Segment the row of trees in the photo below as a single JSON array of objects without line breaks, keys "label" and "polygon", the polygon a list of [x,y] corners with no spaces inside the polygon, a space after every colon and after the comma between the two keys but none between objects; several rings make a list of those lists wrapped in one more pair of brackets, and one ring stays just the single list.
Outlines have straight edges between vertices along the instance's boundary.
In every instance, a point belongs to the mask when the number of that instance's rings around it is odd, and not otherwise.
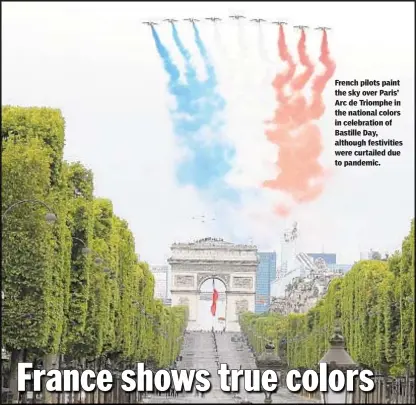
[{"label": "row of trees", "polygon": [[255,351],[262,352],[266,341],[272,341],[282,357],[291,368],[308,368],[315,367],[329,346],[328,340],[333,333],[336,324],[341,326],[348,350],[353,359],[361,365],[393,376],[402,375],[407,371],[415,369],[414,333],[415,329],[414,270],[414,220],[412,220],[410,234],[404,239],[401,252],[397,252],[386,261],[370,260],[357,262],[344,277],[332,280],[325,296],[318,304],[306,313],[286,316],[271,313],[256,315],[252,313],[244,313],[240,319],[242,329],[249,339]]},{"label": "row of trees", "polygon": [[[16,392],[15,370],[18,361],[43,358],[45,368],[51,367],[55,357],[62,355],[81,364],[105,358],[110,360],[112,367],[126,367],[131,364],[145,361],[157,367],[167,367],[173,363],[179,352],[182,338],[187,321],[187,309],[181,306],[169,308],[153,298],[154,280],[147,264],[139,261],[135,251],[134,238],[126,222],[114,214],[111,201],[93,196],[93,174],[80,163],[69,163],[63,160],[64,136],[64,120],[60,111],[44,108],[24,108],[7,106],[2,109],[2,214],[17,201],[31,200],[17,205],[2,218],[2,288],[4,295],[2,314],[2,344],[11,355],[11,387]],[[45,221],[46,207],[35,201],[40,201],[52,207],[57,219],[53,226]]]}]

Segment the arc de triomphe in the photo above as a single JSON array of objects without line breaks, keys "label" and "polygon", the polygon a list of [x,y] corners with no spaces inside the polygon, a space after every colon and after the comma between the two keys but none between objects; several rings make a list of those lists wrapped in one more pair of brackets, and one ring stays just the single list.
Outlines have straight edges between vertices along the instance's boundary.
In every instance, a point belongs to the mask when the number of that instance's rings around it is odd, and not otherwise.
[{"label": "arc de triomphe", "polygon": [[171,266],[171,291],[172,305],[189,305],[189,320],[188,329],[192,330],[197,327],[198,313],[201,285],[210,278],[220,279],[224,284],[226,289],[226,327],[228,331],[239,331],[238,315],[246,311],[255,311],[255,297],[256,273],[258,262],[256,246],[248,245],[239,245],[226,242],[221,239],[205,238],[192,243],[176,243],[171,246],[171,256],[168,262]]}]

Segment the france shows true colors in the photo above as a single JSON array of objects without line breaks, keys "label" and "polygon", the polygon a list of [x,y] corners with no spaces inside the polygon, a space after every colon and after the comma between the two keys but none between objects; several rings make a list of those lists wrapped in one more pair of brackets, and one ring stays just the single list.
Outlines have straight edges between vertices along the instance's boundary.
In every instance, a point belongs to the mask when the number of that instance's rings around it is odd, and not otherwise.
[{"label": "france shows true colors", "polygon": [[[327,171],[319,161],[323,148],[322,136],[317,123],[324,113],[323,91],[335,70],[335,64],[330,56],[326,29],[322,31],[321,49],[319,61],[323,64],[325,69],[323,73],[314,77],[315,65],[311,60],[307,51],[305,30],[300,26],[300,36],[297,47],[299,63],[294,61],[286,43],[284,25],[279,24],[277,47],[279,59],[287,65],[285,71],[278,73],[272,83],[277,104],[272,119],[265,122],[272,126],[264,131],[272,149],[277,147],[276,178],[264,180],[262,187],[279,191],[290,197],[291,205],[279,204],[274,211],[278,216],[287,216],[294,204],[300,204],[316,200],[323,192]],[[212,199],[222,199],[234,202],[238,200],[238,191],[230,187],[225,179],[232,167],[232,162],[236,149],[225,140],[224,132],[226,103],[219,91],[215,69],[211,61],[195,21],[191,21],[195,43],[203,62],[207,77],[203,80],[199,79],[189,50],[184,46],[175,23],[171,22],[171,33],[173,41],[185,63],[184,79],[162,41],[155,27],[151,25],[152,35],[159,55],[169,78],[168,85],[169,93],[175,98],[175,105],[170,111],[175,137],[186,150],[186,154],[177,168],[176,175],[179,184],[192,186]],[[311,81],[312,94],[310,102],[305,98],[305,87]],[[253,150],[253,159],[257,158]],[[241,110],[241,117],[246,113]]]}]

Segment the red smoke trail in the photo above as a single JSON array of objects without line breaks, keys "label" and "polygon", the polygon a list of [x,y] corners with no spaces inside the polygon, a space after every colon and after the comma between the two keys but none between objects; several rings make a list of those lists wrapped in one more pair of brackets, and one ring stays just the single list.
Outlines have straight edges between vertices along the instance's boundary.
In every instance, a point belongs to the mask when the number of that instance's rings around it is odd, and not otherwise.
[{"label": "red smoke trail", "polygon": [[336,66],[335,62],[331,59],[329,49],[327,35],[327,33],[324,29],[321,44],[321,52],[319,60],[324,65],[325,69],[324,73],[316,77],[313,84],[312,89],[312,101],[311,105],[309,109],[311,119],[318,119],[324,114],[325,108],[322,95],[325,88],[328,82],[334,74]]},{"label": "red smoke trail", "polygon": [[312,76],[314,72],[314,66],[309,57],[306,51],[306,32],[302,29],[300,38],[297,46],[300,62],[306,69],[305,71],[296,77],[294,79],[291,85],[292,90],[297,91],[302,90],[306,84]]},{"label": "red smoke trail", "polygon": [[[290,115],[288,113],[289,103],[288,105],[289,98],[285,94],[285,87],[291,80],[294,75],[296,68],[296,66],[288,50],[285,37],[283,26],[279,26],[278,49],[279,56],[282,61],[286,62],[288,66],[286,71],[277,75],[276,76],[272,84],[276,93],[276,98],[279,103],[279,107],[275,112],[274,118],[266,123],[281,124],[290,124],[288,120]],[[274,142],[274,140],[269,138],[270,142]]]},{"label": "red smoke trail", "polygon": [[[323,183],[326,173],[319,161],[323,148],[320,131],[315,124],[310,123],[303,126],[295,138],[289,134],[286,136],[278,136],[275,140],[279,139],[278,166],[280,172],[276,179],[264,182],[264,186],[269,188],[276,189],[286,192],[298,203],[303,203],[311,201],[318,197],[321,193],[323,189]],[[288,216],[288,207],[282,206],[276,207],[276,212]]]},{"label": "red smoke trail", "polygon": [[[286,42],[284,29],[282,25],[279,26],[278,45],[278,53],[281,60],[287,63],[288,66],[286,71],[276,76],[272,84],[276,93],[276,98],[279,104],[279,105],[274,114],[274,119],[265,122],[269,124],[274,124],[274,129],[266,131],[266,135],[269,141],[279,146],[286,143],[286,144],[290,143],[290,131],[293,126],[293,122],[291,119],[290,105],[289,103],[290,97],[285,95],[285,86],[291,82],[296,70],[296,66],[288,50]],[[275,209],[278,216],[288,216],[291,210],[286,206],[281,204]],[[270,188],[275,188],[275,180],[270,180],[263,183],[263,187]],[[280,169],[279,163],[277,163],[278,169]],[[280,155],[280,149],[278,155]]]},{"label": "red smoke trail", "polygon": [[[282,88],[275,85],[280,83],[277,76],[273,84],[276,90],[278,100],[280,104],[272,121],[277,128],[266,131],[267,139],[279,146],[277,166],[279,173],[276,179],[263,182],[264,187],[280,190],[289,194],[298,203],[305,203],[315,199],[323,192],[323,182],[326,176],[325,170],[318,161],[323,149],[319,128],[308,121],[319,118],[323,113],[323,104],[322,93],[328,81],[333,74],[336,66],[329,57],[329,53],[326,32],[324,31],[321,48],[321,55],[320,60],[324,65],[326,69],[324,74],[317,77],[312,85],[313,99],[311,106],[307,106],[304,96],[297,97],[288,102],[288,97],[283,97],[278,93]],[[304,73],[295,78],[291,86],[293,90],[301,90],[313,74],[314,68],[306,52],[306,36],[303,30],[298,45],[299,56],[301,63],[307,68]],[[275,213],[280,216],[288,216],[291,208],[280,203],[275,209]],[[281,58],[288,55],[287,46],[281,53],[279,36],[279,54]],[[295,65],[289,56],[290,63],[289,68]],[[298,128],[297,134],[291,135]],[[280,26],[280,35],[283,30]]]},{"label": "red smoke trail", "polygon": [[290,112],[295,126],[300,126],[310,120],[309,110],[305,96],[300,92],[311,78],[314,72],[315,68],[308,55],[306,49],[306,33],[302,28],[300,38],[297,46],[300,62],[303,67],[305,67],[305,71],[294,78],[291,84],[291,88],[293,91],[298,93],[292,96],[290,103]]}]

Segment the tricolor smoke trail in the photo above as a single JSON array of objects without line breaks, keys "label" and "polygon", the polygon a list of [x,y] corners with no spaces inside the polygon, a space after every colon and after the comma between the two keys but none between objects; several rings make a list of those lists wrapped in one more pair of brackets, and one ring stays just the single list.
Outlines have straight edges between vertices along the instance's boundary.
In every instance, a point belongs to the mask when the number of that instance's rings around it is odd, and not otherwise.
[{"label": "tricolor smoke trail", "polygon": [[312,103],[310,109],[310,115],[312,119],[318,119],[324,114],[325,108],[322,95],[325,88],[328,82],[331,78],[335,72],[336,66],[335,62],[331,59],[330,54],[328,42],[327,34],[326,30],[323,30],[322,38],[321,43],[320,62],[324,65],[325,69],[324,73],[316,77],[312,87]]},{"label": "tricolor smoke trail", "polygon": [[265,75],[261,78],[260,76],[260,84],[263,85],[269,82],[269,77],[271,74],[271,69],[274,64],[270,59],[265,45],[265,41],[263,28],[261,24],[259,24],[258,27],[258,43],[259,55],[262,62],[262,64],[264,64],[266,68],[264,74]]},{"label": "tricolor smoke trail", "polygon": [[209,110],[208,114],[213,116],[216,115],[217,121],[210,121],[211,128],[217,130],[221,129],[224,124],[223,117],[219,116],[224,113],[225,105],[225,101],[217,91],[217,87],[218,85],[215,70],[211,62],[207,51],[201,38],[196,24],[193,24],[193,27],[195,42],[202,58],[204,62],[205,69],[207,74],[207,79],[204,83],[204,89],[207,100],[205,107]]},{"label": "tricolor smoke trail", "polygon": [[177,177],[180,184],[185,185],[191,185],[202,191],[208,191],[215,198],[236,199],[236,193],[228,188],[223,180],[231,167],[230,162],[235,150],[221,142],[220,136],[223,126],[223,120],[222,113],[226,103],[216,91],[217,82],[214,68],[210,62],[203,42],[195,25],[194,30],[195,40],[204,62],[208,79],[203,81],[199,80],[196,69],[192,62],[191,55],[181,41],[176,27],[172,24],[172,37],[185,63],[185,83],[181,82],[179,70],[173,62],[167,50],[163,45],[156,31],[152,26],[152,32],[159,55],[163,61],[164,67],[169,76],[169,92],[175,97],[176,106],[171,112],[175,135],[189,152],[177,169]]},{"label": "tricolor smoke trail", "polygon": [[[284,80],[293,69],[293,64],[285,43],[283,27],[279,26],[279,52],[280,58],[288,63],[289,67],[287,73],[277,76],[273,84],[275,88],[279,106],[272,121],[276,128],[266,131],[267,138],[279,147],[277,164],[278,174],[276,179],[264,181],[264,187],[280,190],[289,194],[296,203],[305,203],[315,199],[323,192],[323,183],[326,173],[319,161],[323,148],[320,130],[311,120],[319,118],[323,107],[322,93],[328,80],[332,75],[331,70],[327,68],[326,73],[315,80],[313,86],[313,103],[307,107],[305,98],[301,95],[291,100],[282,93],[282,88],[288,82]],[[306,71],[294,79],[291,84],[292,90],[301,90],[312,76],[314,68],[306,53],[306,36],[303,30],[298,46],[300,63],[306,67]],[[325,66],[334,67],[330,62],[327,41],[323,40],[321,48],[321,61]],[[276,207],[276,213],[280,216],[287,216],[290,212],[290,207],[281,204]]]},{"label": "tricolor smoke trail", "polygon": [[245,33],[242,23],[240,20],[237,20],[237,32],[239,43],[239,45],[241,56],[242,59],[245,60],[247,53],[247,49]]},{"label": "tricolor smoke trail", "polygon": [[164,67],[169,76],[169,80],[168,85],[170,93],[171,93],[178,97],[181,93],[183,89],[180,88],[180,73],[178,69],[174,63],[173,63],[168,51],[162,43],[158,34],[155,28],[151,26],[152,35],[159,55],[163,62]]},{"label": "tricolor smoke trail", "polygon": [[[275,110],[273,119],[266,121],[267,124],[273,124],[274,128],[266,131],[266,135],[269,141],[278,145],[283,142],[288,138],[288,134],[291,127],[291,123],[289,111],[289,103],[290,97],[285,94],[285,88],[290,82],[296,71],[296,66],[288,50],[285,38],[285,34],[283,26],[279,26],[278,47],[279,56],[281,60],[287,63],[287,68],[285,72],[277,74],[272,84],[275,91],[278,108]],[[266,182],[264,186],[268,187],[268,182]]]},{"label": "tricolor smoke trail", "polygon": [[299,57],[301,65],[305,67],[305,71],[296,77],[294,79],[291,84],[292,91],[299,91],[303,89],[312,76],[314,72],[314,66],[309,57],[306,50],[306,32],[302,28],[300,38],[297,46],[298,50]]},{"label": "tricolor smoke trail", "polygon": [[267,61],[267,52],[265,46],[265,42],[263,30],[261,25],[259,23],[258,28],[258,44],[259,54],[260,58],[264,61]]},{"label": "tricolor smoke trail", "polygon": [[214,37],[215,47],[219,50],[219,54],[222,56],[220,57],[228,61],[229,58],[228,57],[229,55],[226,49],[223,41],[221,35],[220,31],[217,24],[214,24]]},{"label": "tricolor smoke trail", "polygon": [[[275,90],[276,98],[279,105],[275,112],[274,119],[266,122],[278,125],[289,125],[290,123],[288,111],[289,103],[289,98],[285,93],[285,88],[290,82],[296,71],[296,66],[291,55],[290,54],[286,42],[283,26],[279,26],[278,47],[278,53],[281,60],[287,63],[287,69],[284,73],[277,74],[272,84]],[[275,141],[274,131],[267,131],[266,134],[271,142]]]},{"label": "tricolor smoke trail", "polygon": [[[285,88],[290,82],[296,71],[296,66],[286,44],[284,27],[280,24],[278,38],[278,50],[279,58],[287,64],[287,68],[285,72],[277,74],[272,84],[275,90],[276,98],[278,103],[278,107],[275,111],[273,119],[265,122],[268,124],[273,124],[274,128],[266,131],[266,135],[269,141],[279,146],[277,165],[277,169],[280,174],[284,173],[280,163],[281,150],[284,156],[285,147],[290,139],[290,131],[292,123],[290,119],[290,109],[289,98],[285,93]],[[280,189],[279,176],[274,180],[267,180],[262,185],[267,188]],[[287,216],[290,211],[286,205],[281,204],[276,207],[276,213],[280,216]]]},{"label": "tricolor smoke trail", "polygon": [[192,63],[191,56],[189,52],[185,47],[180,39],[178,32],[175,26],[176,25],[172,25],[172,36],[175,44],[184,60],[185,64],[185,74],[187,82],[187,86],[190,90],[187,96],[189,96],[191,91],[195,93],[194,97],[188,97],[188,102],[193,102],[198,88],[198,83],[197,72],[195,68]]},{"label": "tricolor smoke trail", "polygon": [[310,108],[308,108],[307,101],[302,91],[313,75],[315,68],[308,55],[306,48],[306,34],[304,29],[302,29],[300,38],[297,47],[300,64],[305,68],[304,72],[294,77],[291,83],[291,88],[293,93],[290,102],[290,112],[293,126],[299,127],[311,120],[310,112]]}]

